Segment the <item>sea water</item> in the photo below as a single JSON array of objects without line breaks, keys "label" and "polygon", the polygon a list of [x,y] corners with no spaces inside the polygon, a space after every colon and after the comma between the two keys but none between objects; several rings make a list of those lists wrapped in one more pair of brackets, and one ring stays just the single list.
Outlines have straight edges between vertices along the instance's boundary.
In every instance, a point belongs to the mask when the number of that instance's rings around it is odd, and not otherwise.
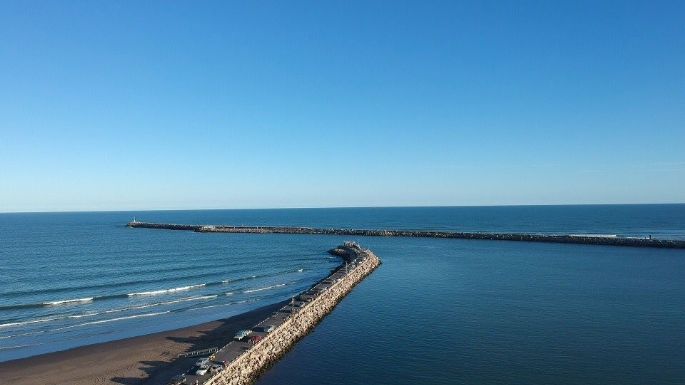
[{"label": "sea water", "polygon": [[[356,239],[374,250],[385,263],[349,295],[317,328],[259,381],[263,384],[282,383],[403,383],[490,383],[684,383],[685,371],[680,358],[685,352],[685,251],[598,246],[441,239],[360,238]],[[204,234],[190,232],[126,228],[125,223],[132,219],[177,223],[414,229],[589,234],[685,239],[685,205],[639,205],[631,206],[550,206],[504,207],[178,211],[158,212],[21,214],[0,214],[0,361],[195,324],[232,315],[288,298],[312,284],[340,262],[324,252],[349,237],[298,235]]]}]

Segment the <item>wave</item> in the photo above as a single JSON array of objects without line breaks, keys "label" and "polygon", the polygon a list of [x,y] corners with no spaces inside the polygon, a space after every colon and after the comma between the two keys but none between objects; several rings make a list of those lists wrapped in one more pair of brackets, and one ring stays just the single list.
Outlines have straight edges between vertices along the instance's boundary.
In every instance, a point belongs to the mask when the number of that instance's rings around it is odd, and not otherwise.
[{"label": "wave", "polygon": [[155,316],[160,315],[171,313],[171,309],[167,311],[132,315],[101,320],[85,322],[83,323],[56,328],[48,330],[43,330],[2,337],[0,337],[4,339],[16,337],[21,336],[36,335],[45,333],[49,331],[50,332],[60,331],[64,330],[71,329],[83,326],[94,325],[113,322],[124,320]]},{"label": "wave", "polygon": [[[148,291],[134,292],[123,294],[122,293],[72,299],[68,299],[22,304],[0,305],[0,311],[6,311],[35,308],[88,304],[94,301],[98,301],[136,297],[153,296],[171,294],[213,286],[218,286],[238,283],[244,281],[265,278],[269,278],[289,274],[303,272],[305,268],[282,270],[277,272],[266,274],[257,275],[257,274],[229,279],[166,289],[161,289]],[[278,286],[266,288],[249,289],[242,292],[249,293],[256,291],[267,290]]]},{"label": "wave", "polygon": [[70,305],[80,303],[86,303],[94,301],[94,297],[88,297],[86,298],[72,299],[55,301],[49,302],[44,302],[43,305],[46,306],[51,306]]},{"label": "wave", "polygon": [[616,238],[619,236],[616,234],[599,234],[589,233],[587,234],[568,234],[569,237],[584,237],[603,238]]},{"label": "wave", "polygon": [[0,311],[5,310],[16,310],[28,308],[37,308],[47,306],[43,303],[32,303],[30,304],[24,304],[4,305],[0,306]]},{"label": "wave", "polygon": [[170,301],[166,301],[155,303],[135,306],[127,307],[128,308],[108,310],[102,313],[109,313],[121,311],[133,310],[137,310],[151,307],[167,305],[179,303],[192,301],[214,299],[219,295],[207,295],[203,296],[188,297]]},{"label": "wave", "polygon": [[36,319],[17,322],[12,322],[8,323],[0,324],[0,329],[9,327],[26,325],[29,324],[42,323],[57,320],[65,318],[63,317],[51,317],[49,318],[42,318]]},{"label": "wave", "polygon": [[58,300],[35,303],[22,304],[4,305],[0,306],[0,311],[7,310],[15,310],[31,308],[37,308],[67,305],[87,304],[96,301],[127,298],[131,297],[150,296],[169,294],[197,289],[207,286],[211,286],[215,283],[204,283],[202,284],[197,284],[180,287],[141,292],[136,292],[124,294],[115,294],[73,299]]},{"label": "wave", "polygon": [[244,290],[243,293],[251,293],[256,292],[273,289],[278,287],[282,287],[287,285],[286,283],[282,283],[280,284],[274,285],[260,288]]},{"label": "wave", "polygon": [[197,311],[199,310],[213,308],[230,306],[251,302],[257,302],[255,301],[250,301],[246,299],[247,300],[243,300],[231,302],[220,304],[211,305],[198,307],[190,309],[187,310],[191,311]]},{"label": "wave", "polygon": [[0,347],[0,350],[5,350],[18,349],[27,347],[34,346],[42,345],[42,343],[38,343],[34,344],[29,344],[10,346],[4,346]]},{"label": "wave", "polygon": [[32,336],[44,333],[46,331],[37,331],[39,332],[31,331],[33,332],[28,332],[17,334],[4,336],[0,336],[0,339],[7,339],[19,337],[28,336]]},{"label": "wave", "polygon": [[59,328],[53,329],[50,331],[58,331],[62,330],[75,328],[83,326],[100,324],[118,321],[138,318],[155,316],[169,313],[172,311],[164,311],[162,312],[148,313],[119,317],[108,319],[87,322],[74,325],[67,326]]},{"label": "wave", "polygon": [[20,304],[6,305],[0,306],[0,310],[14,310],[30,308],[55,307],[54,306],[72,305],[88,303],[92,302],[97,299],[100,299],[97,297],[86,297],[88,298],[69,299],[63,300],[49,301],[37,303]]},{"label": "wave", "polygon": [[193,301],[208,300],[217,298],[219,296],[215,294],[211,295],[188,297],[175,300],[159,302],[149,304],[106,310],[98,312],[90,312],[79,314],[64,315],[57,317],[50,317],[0,324],[0,329],[46,322],[57,321],[64,319],[76,319],[89,317],[93,317],[104,314],[109,314],[134,310],[139,310],[147,308],[174,304]]},{"label": "wave", "polygon": [[137,296],[150,296],[166,294],[178,292],[191,290],[207,286],[204,284],[198,284],[196,285],[192,285],[174,288],[157,290],[144,292],[137,292],[126,294],[130,297]]},{"label": "wave", "polygon": [[7,298],[36,294],[51,294],[76,291],[94,289],[116,288],[141,284],[158,283],[162,282],[175,281],[187,279],[193,279],[204,278],[224,273],[220,272],[207,272],[198,274],[173,277],[167,277],[152,279],[118,282],[106,283],[91,285],[49,288],[38,290],[22,290],[3,293],[3,296]]},{"label": "wave", "polygon": [[108,314],[127,311],[134,310],[138,310],[147,308],[167,305],[186,302],[202,300],[207,300],[217,298],[217,295],[206,295],[202,296],[188,297],[170,301],[166,301],[142,305],[133,306],[122,308],[106,310],[101,312],[97,312],[81,314],[77,315],[70,315],[65,318],[79,318],[95,316],[103,314]]},{"label": "wave", "polygon": [[84,326],[89,325],[106,323],[118,321],[123,320],[155,316],[170,313],[170,311],[163,311],[165,312],[147,313],[134,315],[102,320],[88,322],[76,325],[73,325],[73,327]]}]

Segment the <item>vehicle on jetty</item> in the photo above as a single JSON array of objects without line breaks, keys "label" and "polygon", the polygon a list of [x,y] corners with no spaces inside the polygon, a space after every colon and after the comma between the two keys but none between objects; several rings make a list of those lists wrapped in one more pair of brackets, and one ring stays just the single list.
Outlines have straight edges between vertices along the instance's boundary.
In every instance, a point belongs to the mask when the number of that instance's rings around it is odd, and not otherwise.
[{"label": "vehicle on jetty", "polygon": [[245,337],[249,336],[252,332],[252,330],[245,329],[243,330],[239,330],[234,337],[234,339],[238,341],[242,341]]}]

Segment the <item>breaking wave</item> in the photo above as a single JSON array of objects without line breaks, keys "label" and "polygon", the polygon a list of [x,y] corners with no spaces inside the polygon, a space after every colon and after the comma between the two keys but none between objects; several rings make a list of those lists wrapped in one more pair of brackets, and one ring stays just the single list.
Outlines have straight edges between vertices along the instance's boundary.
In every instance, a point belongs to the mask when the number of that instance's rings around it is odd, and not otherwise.
[{"label": "breaking wave", "polygon": [[137,292],[126,294],[130,297],[139,296],[151,296],[160,295],[178,292],[191,290],[201,288],[206,286],[206,284],[199,284],[195,285],[192,285],[174,288],[142,292]]},{"label": "breaking wave", "polygon": [[169,310],[167,311],[151,313],[147,313],[132,315],[94,321],[86,322],[54,329],[51,331],[57,331],[62,330],[71,329],[83,326],[100,324],[118,321],[138,318],[155,316],[170,313],[171,311]]},{"label": "breaking wave", "polygon": [[252,289],[244,290],[243,293],[250,293],[263,291],[273,289],[278,287],[282,287],[288,285],[285,283],[280,283],[282,284],[278,284],[265,287]]},{"label": "breaking wave", "polygon": [[94,297],[88,297],[86,298],[72,299],[55,301],[49,302],[44,302],[43,305],[46,306],[54,306],[67,305],[71,305],[81,303],[86,303],[94,301]]},{"label": "breaking wave", "polygon": [[138,310],[153,307],[169,305],[179,303],[194,301],[209,300],[217,298],[218,295],[207,295],[203,296],[188,297],[170,301],[166,301],[147,304],[114,309],[111,309],[98,312],[91,312],[80,314],[74,314],[52,317],[41,318],[17,322],[12,322],[0,324],[0,329],[5,328],[21,326],[60,320],[65,319],[75,319],[99,316],[97,315],[116,313],[134,310]]}]

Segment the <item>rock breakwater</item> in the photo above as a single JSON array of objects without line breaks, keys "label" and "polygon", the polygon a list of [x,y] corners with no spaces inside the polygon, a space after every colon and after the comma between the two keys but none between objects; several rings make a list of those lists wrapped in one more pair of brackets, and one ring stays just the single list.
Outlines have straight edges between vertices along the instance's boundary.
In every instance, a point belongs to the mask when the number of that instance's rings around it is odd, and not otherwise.
[{"label": "rock breakwater", "polygon": [[129,222],[128,227],[159,229],[182,230],[210,233],[239,233],[262,234],[299,234],[322,235],[356,236],[391,237],[411,237],[486,240],[496,240],[553,243],[587,244],[596,245],[636,247],[669,248],[685,249],[685,240],[673,240],[609,236],[575,235],[558,235],[514,233],[464,232],[432,231],[397,230],[349,229],[335,229],[302,227],[252,226],[202,225],[190,225],[137,222]]},{"label": "rock breakwater", "polygon": [[[340,301],[356,285],[381,264],[380,259],[370,251],[362,248],[355,243],[348,243],[335,249],[332,253],[343,257],[344,263],[329,276],[308,291],[299,296],[300,303],[287,306],[288,316],[270,332],[227,364],[224,370],[200,383],[211,385],[242,385],[251,384],[255,379],[289,350],[296,342],[302,338],[324,318]],[[230,351],[230,345],[239,342],[233,342],[223,348]]]}]

